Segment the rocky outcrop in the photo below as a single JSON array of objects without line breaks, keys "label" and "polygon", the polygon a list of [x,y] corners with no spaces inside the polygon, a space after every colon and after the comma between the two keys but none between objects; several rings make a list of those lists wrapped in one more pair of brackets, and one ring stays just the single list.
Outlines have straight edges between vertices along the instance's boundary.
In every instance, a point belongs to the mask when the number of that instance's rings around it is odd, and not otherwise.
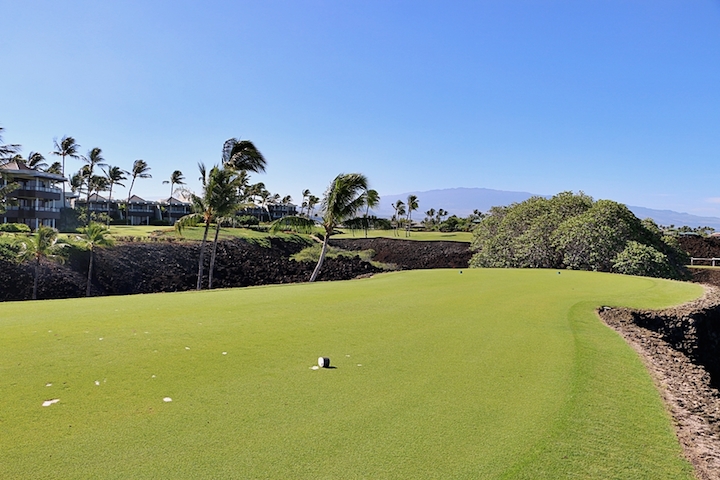
[{"label": "rocky outcrop", "polygon": [[400,269],[463,268],[467,268],[472,254],[469,249],[470,243],[442,241],[417,241],[400,239],[372,238],[334,239],[331,236],[330,245],[346,250],[355,251],[372,249],[375,253],[373,260],[395,265]]},{"label": "rocky outcrop", "polygon": [[604,307],[599,310],[600,317],[611,327],[620,333],[625,339],[642,357],[675,421],[678,437],[688,458],[694,465],[697,477],[703,479],[720,479],[720,392],[717,387],[720,383],[720,291],[709,285],[702,299],[680,306],[660,311],[636,310]]},{"label": "rocky outcrop", "polygon": [[[196,242],[153,242],[139,243],[129,242],[96,251],[92,288],[92,295],[116,295],[193,290],[196,285],[200,244]],[[214,277],[214,288],[239,287],[255,285],[303,282],[309,279],[315,264],[292,261],[289,257],[308,245],[304,243],[272,238],[268,246],[239,239],[219,242]],[[88,259],[88,252],[75,252],[65,264],[43,263],[38,294],[39,299],[78,297],[85,295]],[[30,265],[4,262],[0,265],[0,301],[30,299],[32,290],[33,271]],[[382,271],[355,256],[350,258],[327,259],[317,280],[345,280]],[[207,244],[204,285],[207,285],[207,268],[209,264],[211,244]]]}]

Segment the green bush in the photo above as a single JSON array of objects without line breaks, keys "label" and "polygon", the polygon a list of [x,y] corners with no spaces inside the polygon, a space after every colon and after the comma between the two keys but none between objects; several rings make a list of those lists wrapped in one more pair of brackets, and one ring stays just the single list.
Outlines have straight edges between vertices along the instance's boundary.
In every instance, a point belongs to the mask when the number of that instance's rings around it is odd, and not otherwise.
[{"label": "green bush", "polygon": [[668,264],[668,257],[651,246],[642,244],[634,241],[629,241],[625,249],[616,256],[613,265],[613,271],[624,274],[653,277],[668,277],[672,275]]},{"label": "green bush", "polygon": [[32,231],[28,225],[21,223],[4,223],[0,225],[0,232],[21,233],[29,233]]}]

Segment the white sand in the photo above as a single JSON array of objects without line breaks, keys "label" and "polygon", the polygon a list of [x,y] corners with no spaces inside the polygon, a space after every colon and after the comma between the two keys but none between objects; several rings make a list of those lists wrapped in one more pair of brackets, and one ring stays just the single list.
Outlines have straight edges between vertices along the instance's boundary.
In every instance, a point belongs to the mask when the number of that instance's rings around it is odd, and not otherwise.
[{"label": "white sand", "polygon": [[43,402],[42,405],[43,407],[47,407],[51,405],[59,402],[59,399],[51,399],[53,400],[48,400]]},{"label": "white sand", "polygon": [[163,400],[163,401],[167,403],[168,402],[172,402],[172,398],[168,397],[164,397]]}]

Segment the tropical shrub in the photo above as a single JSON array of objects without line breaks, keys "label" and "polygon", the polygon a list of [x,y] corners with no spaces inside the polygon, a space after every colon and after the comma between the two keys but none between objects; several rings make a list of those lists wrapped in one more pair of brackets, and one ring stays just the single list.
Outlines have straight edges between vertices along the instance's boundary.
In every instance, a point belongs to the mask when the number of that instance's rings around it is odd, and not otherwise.
[{"label": "tropical shrub", "polygon": [[4,223],[0,225],[0,232],[19,233],[30,233],[31,231],[30,227],[23,223]]},{"label": "tropical shrub", "polygon": [[[471,267],[537,268],[562,268],[627,273],[674,278],[685,278],[687,255],[670,239],[666,238],[651,219],[640,220],[624,205],[608,200],[595,201],[583,193],[563,192],[551,198],[536,197],[504,207],[493,207],[475,229],[471,248],[476,252],[470,262]],[[646,260],[651,263],[641,268],[637,263]]]}]

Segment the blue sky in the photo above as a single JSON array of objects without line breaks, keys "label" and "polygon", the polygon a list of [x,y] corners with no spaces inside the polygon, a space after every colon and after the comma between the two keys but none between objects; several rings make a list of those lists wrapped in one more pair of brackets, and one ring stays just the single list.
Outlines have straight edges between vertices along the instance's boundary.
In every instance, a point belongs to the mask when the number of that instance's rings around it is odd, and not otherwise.
[{"label": "blue sky", "polygon": [[[320,195],[336,173],[360,171],[382,195],[454,187],[480,187],[548,194],[571,190],[641,206],[720,217],[720,2],[716,1],[394,1],[120,1],[116,2],[0,0],[3,34],[0,38],[0,126],[5,127],[4,142],[23,144],[23,153],[51,151],[53,138],[72,134],[85,151],[100,146],[108,163],[129,169],[134,159],[143,158],[152,167],[153,180],[138,181],[134,192],[149,199],[168,195],[168,186],[160,184],[177,168],[183,171],[192,189],[197,189],[197,162],[218,163],[223,142],[231,136],[252,140],[268,160],[267,174],[252,176],[274,192],[298,198],[305,187]],[[77,170],[81,163],[68,161],[68,170]]]}]

